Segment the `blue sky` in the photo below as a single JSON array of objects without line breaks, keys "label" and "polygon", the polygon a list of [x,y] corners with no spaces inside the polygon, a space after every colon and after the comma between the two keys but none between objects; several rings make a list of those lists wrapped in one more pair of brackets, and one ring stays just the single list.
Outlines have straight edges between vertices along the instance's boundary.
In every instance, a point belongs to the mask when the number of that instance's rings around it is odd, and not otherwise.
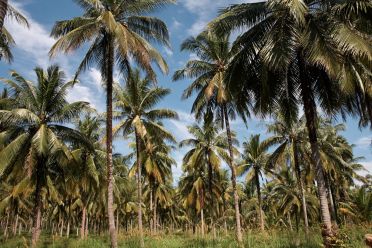
[{"label": "blue sky", "polygon": [[[58,1],[54,0],[12,0],[11,3],[27,16],[32,27],[28,30],[11,21],[7,20],[6,25],[8,29],[13,35],[18,46],[14,49],[15,61],[10,65],[0,62],[0,77],[7,77],[9,69],[15,69],[27,78],[34,79],[33,68],[39,66],[46,68],[49,64],[58,63],[69,76],[73,75],[74,71],[82,57],[84,48],[69,55],[61,55],[50,61],[47,55],[50,48],[55,42],[49,35],[52,26],[57,20],[68,19],[81,14],[79,7],[71,0]],[[173,91],[159,106],[175,109],[179,114],[180,120],[172,121],[166,123],[167,128],[173,132],[178,140],[189,137],[186,126],[195,122],[189,113],[192,100],[181,101],[181,93],[190,81],[186,80],[172,83],[171,76],[174,71],[182,66],[189,59],[196,55],[178,51],[181,42],[191,35],[196,35],[204,28],[205,24],[215,16],[220,8],[230,4],[244,2],[244,0],[179,0],[177,4],[170,6],[153,14],[166,22],[170,32],[172,49],[159,47],[160,51],[166,59],[170,68],[170,75],[161,75],[159,72],[158,81],[161,86],[169,88]],[[79,78],[81,83],[75,86],[68,96],[70,101],[84,100],[89,102],[100,111],[104,111],[105,93],[101,86],[101,80],[99,72],[96,68],[91,68]],[[348,118],[346,124],[347,130],[343,133],[349,142],[355,144],[354,152],[356,156],[364,156],[363,164],[372,173],[372,150],[370,145],[372,137],[371,130],[367,128],[360,130],[355,119]],[[265,122],[252,117],[247,130],[241,120],[234,120],[232,127],[237,133],[240,141],[254,133],[260,133],[264,138],[268,135],[265,130]],[[178,163],[178,167],[173,169],[176,180],[181,172],[181,161],[185,150],[179,150],[173,154]],[[124,153],[129,152],[125,141],[118,140],[114,143],[116,151]]]}]

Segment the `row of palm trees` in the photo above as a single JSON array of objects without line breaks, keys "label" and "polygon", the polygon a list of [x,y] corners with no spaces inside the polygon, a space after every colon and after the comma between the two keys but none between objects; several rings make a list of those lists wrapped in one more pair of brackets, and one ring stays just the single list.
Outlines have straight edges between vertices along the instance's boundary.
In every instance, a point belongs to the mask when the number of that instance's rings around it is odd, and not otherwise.
[{"label": "row of palm trees", "polygon": [[[247,123],[251,113],[264,116],[274,113],[280,113],[284,128],[295,130],[300,106],[303,106],[310,153],[306,155],[314,166],[308,166],[315,179],[320,205],[325,247],[330,247],[334,236],[329,205],[334,205],[334,199],[328,197],[329,186],[327,170],[331,156],[325,161],[322,150],[320,121],[317,112],[318,108],[330,116],[351,114],[359,116],[361,125],[367,125],[371,120],[371,67],[370,22],[371,2],[364,0],[337,2],[327,2],[293,0],[285,2],[273,1],[233,5],[221,11],[218,17],[209,23],[205,31],[196,37],[187,39],[180,48],[195,53],[198,57],[188,63],[173,75],[174,80],[189,78],[194,80],[184,92],[185,99],[197,93],[192,110],[198,120],[204,120],[204,126],[217,121],[226,132],[226,151],[221,154],[230,169],[237,242],[242,245],[241,203],[237,181],[239,169],[230,122],[238,115]],[[142,15],[174,2],[170,0],[152,1],[127,1],[85,0],[76,2],[84,11],[84,16],[57,22],[50,35],[58,40],[49,53],[55,57],[58,52],[69,52],[89,43],[89,48],[77,70],[75,79],[63,86],[63,76],[57,67],[50,67],[46,73],[37,68],[38,85],[33,85],[13,71],[14,81],[5,81],[13,89],[12,96],[3,103],[14,108],[1,111],[1,127],[7,134],[1,153],[5,155],[1,174],[7,177],[12,174],[17,163],[33,168],[38,180],[35,179],[33,245],[36,241],[41,228],[42,188],[55,182],[48,175],[46,165],[59,166],[70,161],[66,144],[70,148],[80,143],[86,147],[81,153],[85,162],[95,159],[84,159],[95,150],[93,144],[85,135],[64,125],[79,115],[86,103],[67,103],[64,97],[67,88],[73,85],[81,72],[94,64],[100,69],[107,93],[105,149],[106,169],[108,223],[112,247],[117,247],[114,206],[113,136],[122,131],[125,136],[134,132],[136,148],[136,168],[133,173],[137,175],[138,213],[139,231],[143,247],[142,214],[142,168],[153,172],[150,194],[152,200],[156,199],[155,186],[161,188],[171,180],[165,176],[161,182],[159,162],[168,170],[173,161],[168,157],[174,138],[162,125],[160,121],[165,118],[176,118],[176,114],[169,110],[149,110],[169,91],[150,86],[150,82],[157,81],[153,66],[154,62],[165,74],[168,69],[165,61],[149,42],[169,46],[169,37],[166,25],[160,19]],[[204,195],[205,191],[202,180],[206,172],[212,197],[213,169],[218,164],[215,156],[208,154],[202,155],[190,155],[185,164],[191,163],[195,159],[207,158],[207,172],[186,166],[192,175],[199,173],[198,187],[193,194]],[[303,196],[307,193],[302,183],[299,162],[305,154],[292,134],[287,141],[279,146],[283,151],[288,144],[292,147],[297,180]],[[119,70],[127,82],[124,89],[116,91],[113,79],[114,70]],[[268,145],[257,145],[259,137],[244,145],[264,152]],[[261,163],[265,156],[246,155],[247,164]],[[243,31],[231,45],[227,34],[239,29]],[[259,166],[254,164],[254,172],[250,173],[259,186],[260,177]],[[140,79],[140,72],[130,69],[136,63],[147,75],[146,79]],[[22,156],[17,152],[20,148],[17,144],[29,144],[29,150]],[[4,12],[23,21],[7,4]],[[259,210],[260,228],[264,229],[264,212]],[[205,197],[195,202],[204,213]],[[6,39],[1,48],[2,54],[6,53],[10,38]],[[112,118],[122,119],[119,127],[113,129]],[[301,196],[303,212],[306,212],[306,198]],[[152,226],[156,231],[157,219],[153,218]],[[273,158],[272,165],[278,162],[279,157]],[[258,196],[259,209],[264,207]],[[3,37],[9,37],[3,28]],[[280,142],[280,137],[270,143]],[[64,154],[65,158],[61,158],[56,154]],[[118,100],[113,107],[113,98]],[[261,194],[259,187],[256,193]]]}]

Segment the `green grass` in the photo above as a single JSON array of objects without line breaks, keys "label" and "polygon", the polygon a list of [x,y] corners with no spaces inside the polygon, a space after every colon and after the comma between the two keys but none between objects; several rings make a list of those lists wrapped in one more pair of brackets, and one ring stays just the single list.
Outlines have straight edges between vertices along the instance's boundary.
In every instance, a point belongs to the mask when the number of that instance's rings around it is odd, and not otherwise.
[{"label": "green grass", "polygon": [[[312,231],[308,238],[302,233],[289,232],[276,230],[277,231],[269,231],[264,234],[253,232],[249,232],[245,234],[245,239],[244,243],[246,248],[293,248],[297,247],[306,248],[321,248],[321,241],[320,232],[317,230]],[[237,247],[232,235],[226,236],[220,234],[216,240],[208,236],[204,239],[182,234],[176,235],[161,235],[153,237],[145,237],[145,246],[148,248],[231,248]],[[75,237],[68,238],[52,237],[43,234],[39,243],[39,248],[104,248],[109,247],[109,240],[107,236],[103,237],[91,236],[86,240],[81,240]],[[356,248],[364,248],[363,236],[371,229],[360,227],[352,227],[354,228],[343,229],[339,231],[344,239],[345,247]],[[0,245],[3,248],[16,248],[27,247],[29,240],[29,236],[25,237],[18,237],[10,239]],[[126,248],[137,248],[139,243],[138,238],[127,236],[122,233],[119,237],[119,247]]]}]

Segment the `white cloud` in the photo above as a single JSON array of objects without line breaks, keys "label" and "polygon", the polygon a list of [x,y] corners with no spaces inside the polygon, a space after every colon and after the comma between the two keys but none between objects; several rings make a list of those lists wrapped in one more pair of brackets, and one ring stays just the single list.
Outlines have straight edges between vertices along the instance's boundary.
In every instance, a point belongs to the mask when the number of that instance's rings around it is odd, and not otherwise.
[{"label": "white cloud", "polygon": [[360,174],[364,176],[368,174],[372,174],[372,161],[368,161],[364,162],[360,162],[360,164],[362,164],[366,170],[367,171],[362,171]]},{"label": "white cloud", "polygon": [[197,17],[196,21],[194,22],[188,30],[188,34],[194,36],[204,29],[207,23],[215,17],[217,13],[220,8],[226,7],[232,4],[247,2],[246,0],[183,0],[182,3],[188,11],[196,15]]},{"label": "white cloud", "polygon": [[[12,20],[7,19],[5,24],[8,30],[12,35],[16,43],[16,47],[13,49],[15,57],[15,61],[14,68],[22,74],[29,74],[25,77],[35,77],[32,69],[37,66],[39,66],[45,69],[52,64],[58,64],[66,74],[68,78],[72,78],[72,75],[74,75],[75,69],[81,58],[77,54],[59,55],[50,61],[48,53],[50,49],[56,41],[55,39],[51,38],[49,28],[37,22],[25,9],[24,3],[19,1],[11,1],[11,4],[17,8],[27,19],[30,25],[29,29]],[[70,91],[67,97],[68,101],[86,101],[91,103],[92,107],[100,107],[104,103],[101,103],[102,98],[95,93],[90,86],[90,84],[94,84],[98,93],[102,93],[102,86],[100,85],[101,77],[99,71],[95,69],[92,69],[81,77],[81,83],[75,85]]]},{"label": "white cloud", "polygon": [[178,29],[182,26],[182,23],[178,21],[178,20],[174,18],[173,21],[172,25],[173,29],[177,30]]},{"label": "white cloud", "polygon": [[164,47],[164,51],[167,55],[169,57],[173,55],[173,51],[169,48],[168,47]]},{"label": "white cloud", "polygon": [[371,146],[372,142],[372,136],[368,136],[370,137],[362,137],[358,139],[355,143],[356,146],[363,148],[367,148]]}]

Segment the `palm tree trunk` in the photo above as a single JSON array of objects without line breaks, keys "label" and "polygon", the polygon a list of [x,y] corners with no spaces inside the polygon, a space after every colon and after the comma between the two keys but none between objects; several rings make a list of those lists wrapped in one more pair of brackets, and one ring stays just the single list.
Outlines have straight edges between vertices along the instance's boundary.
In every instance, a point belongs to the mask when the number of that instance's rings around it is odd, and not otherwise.
[{"label": "palm tree trunk", "polygon": [[228,164],[230,168],[231,172],[231,178],[233,190],[234,204],[235,211],[236,227],[236,236],[239,246],[243,245],[242,233],[241,228],[240,217],[239,202],[239,198],[237,190],[236,175],[236,169],[234,165],[232,143],[232,136],[230,128],[229,118],[228,117],[226,104],[223,108],[224,115],[227,134],[227,135],[229,150],[229,162]]},{"label": "palm tree trunk", "polygon": [[303,103],[306,122],[311,150],[312,160],[315,166],[318,195],[320,203],[321,216],[323,228],[322,234],[324,242],[324,246],[327,248],[330,247],[329,239],[333,236],[331,217],[330,215],[327,197],[327,190],[326,188],[323,167],[320,157],[320,154],[317,137],[317,130],[316,128],[317,116],[315,100],[312,92],[312,88],[308,80],[307,75],[304,75],[306,71],[305,64],[300,55],[299,57],[300,63],[300,72],[301,94]]},{"label": "palm tree trunk", "polygon": [[113,77],[114,57],[114,53],[113,40],[111,35],[107,35],[108,44],[106,53],[107,55],[107,65],[106,72],[107,86],[106,84],[107,92],[107,106],[106,129],[106,135],[107,163],[107,167],[108,195],[108,213],[109,229],[111,244],[111,248],[117,248],[117,236],[115,228],[115,221],[113,205],[113,177],[112,144],[112,106],[113,84]]},{"label": "palm tree trunk", "polygon": [[15,220],[13,224],[13,235],[14,237],[17,233],[17,230],[19,217],[18,213],[17,212]]},{"label": "palm tree trunk", "polygon": [[1,31],[4,25],[4,20],[7,13],[8,5],[8,0],[0,0],[0,29]]},{"label": "palm tree trunk", "polygon": [[205,234],[204,231],[205,233],[204,218],[204,210],[202,207],[201,211],[200,215],[201,213],[201,233],[203,239]]},{"label": "palm tree trunk", "polygon": [[4,236],[6,239],[8,235],[8,231],[9,219],[10,213],[8,211],[5,225]]},{"label": "palm tree trunk", "polygon": [[137,130],[135,130],[136,145],[137,165],[137,179],[138,207],[138,228],[140,236],[140,247],[143,248],[144,246],[143,228],[142,223],[142,190],[141,165],[141,155],[140,157],[141,149],[141,143],[140,145],[141,140],[139,136],[139,134]]},{"label": "palm tree trunk", "polygon": [[260,183],[259,175],[257,169],[255,169],[255,176],[256,186],[258,201],[258,215],[260,223],[260,227],[261,231],[263,231],[265,230],[265,226],[264,222],[262,206],[262,200],[261,196]]},{"label": "palm tree trunk", "polygon": [[34,211],[33,223],[32,234],[32,238],[31,247],[35,247],[39,238],[40,233],[41,221],[42,197],[41,199],[41,181],[40,177],[41,175],[40,166],[38,163],[37,167],[36,172],[37,177],[36,182],[35,197],[34,202],[35,200]]},{"label": "palm tree trunk", "polygon": [[86,207],[84,204],[82,211],[82,217],[81,224],[80,233],[81,239],[84,239],[85,237],[85,229],[86,213]]},{"label": "palm tree trunk", "polygon": [[304,220],[305,232],[307,235],[308,231],[308,222],[307,209],[305,192],[301,175],[301,171],[298,156],[298,152],[297,148],[296,143],[295,141],[292,141],[292,145],[294,160],[294,164],[297,176],[298,186],[299,184],[301,197],[302,202],[303,216]]},{"label": "palm tree trunk", "polygon": [[[152,183],[150,183],[150,213],[153,213],[153,190]],[[152,236],[154,233],[154,217],[153,215],[150,219],[150,230]]]},{"label": "palm tree trunk", "polygon": [[155,193],[154,196],[154,210],[153,208],[154,214],[153,214],[154,216],[154,234],[158,233],[157,232],[157,201]]}]

